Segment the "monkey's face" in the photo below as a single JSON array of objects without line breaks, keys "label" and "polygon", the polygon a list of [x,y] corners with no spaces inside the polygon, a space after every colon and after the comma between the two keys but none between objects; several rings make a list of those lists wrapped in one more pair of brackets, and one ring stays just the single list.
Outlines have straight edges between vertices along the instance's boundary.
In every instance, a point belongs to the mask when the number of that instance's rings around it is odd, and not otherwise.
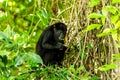
[{"label": "monkey's face", "polygon": [[54,36],[56,41],[61,42],[62,41],[63,43],[65,36],[65,35],[63,31],[61,30],[54,29]]}]

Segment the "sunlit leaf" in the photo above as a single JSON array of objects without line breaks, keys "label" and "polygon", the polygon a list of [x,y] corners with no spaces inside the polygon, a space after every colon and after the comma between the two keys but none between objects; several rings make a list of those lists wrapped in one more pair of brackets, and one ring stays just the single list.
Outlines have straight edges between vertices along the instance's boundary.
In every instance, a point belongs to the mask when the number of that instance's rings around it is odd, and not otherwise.
[{"label": "sunlit leaf", "polygon": [[90,7],[93,7],[97,5],[100,1],[101,0],[91,0],[90,3]]},{"label": "sunlit leaf", "polygon": [[98,29],[103,25],[99,24],[92,24],[88,26],[85,30],[86,32],[94,29]]},{"label": "sunlit leaf", "polygon": [[106,6],[107,10],[113,14],[117,13],[115,12],[119,10],[115,7],[113,6]]},{"label": "sunlit leaf", "polygon": [[112,64],[107,64],[102,66],[98,68],[100,71],[106,71],[111,69],[115,69],[117,67],[116,64],[110,63]]},{"label": "sunlit leaf", "polygon": [[101,19],[102,21],[102,25],[106,24],[105,23],[105,21],[106,19],[104,15]]},{"label": "sunlit leaf", "polygon": [[119,16],[117,15],[113,16],[111,16],[111,21],[115,26],[117,19],[118,21]]},{"label": "sunlit leaf", "polygon": [[117,40],[118,35],[117,32],[113,34],[112,32],[112,36],[115,41],[116,40]]},{"label": "sunlit leaf", "polygon": [[74,74],[75,70],[74,65],[71,65],[69,68],[69,70],[73,72]]},{"label": "sunlit leaf", "polygon": [[114,54],[112,58],[113,62],[114,61],[118,59],[120,60],[120,53],[116,53],[118,54]]},{"label": "sunlit leaf", "polygon": [[112,0],[113,5],[115,3],[120,3],[120,0]]},{"label": "sunlit leaf", "polygon": [[87,17],[92,18],[101,18],[103,16],[101,14],[97,13],[92,13]]},{"label": "sunlit leaf", "polygon": [[115,29],[116,29],[120,28],[120,21],[118,21],[115,25]]},{"label": "sunlit leaf", "polygon": [[111,30],[111,28],[106,28],[103,32],[97,35],[97,37],[100,37],[105,36],[110,34]]}]

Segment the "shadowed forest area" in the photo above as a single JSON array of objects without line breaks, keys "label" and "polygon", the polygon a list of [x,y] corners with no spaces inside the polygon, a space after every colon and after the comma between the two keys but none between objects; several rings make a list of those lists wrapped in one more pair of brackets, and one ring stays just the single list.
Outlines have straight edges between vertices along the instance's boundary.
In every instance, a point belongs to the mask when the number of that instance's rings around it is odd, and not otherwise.
[{"label": "shadowed forest area", "polygon": [[[120,0],[0,0],[0,80],[120,80]],[[35,51],[35,47],[40,35],[47,26],[57,22],[64,22],[67,26],[67,32],[65,38],[65,45],[67,48],[65,52],[64,60],[62,62],[62,66],[55,65],[47,66],[44,65],[42,59]]]}]

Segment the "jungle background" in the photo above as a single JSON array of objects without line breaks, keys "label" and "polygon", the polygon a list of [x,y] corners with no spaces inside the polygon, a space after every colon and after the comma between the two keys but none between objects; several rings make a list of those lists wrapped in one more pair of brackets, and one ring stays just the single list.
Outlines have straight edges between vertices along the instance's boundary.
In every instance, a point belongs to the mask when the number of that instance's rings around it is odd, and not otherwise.
[{"label": "jungle background", "polygon": [[[120,80],[120,0],[0,0],[0,80]],[[65,52],[65,57],[62,63],[63,65],[62,67],[54,66],[43,66],[42,59],[35,52],[35,46],[42,31],[49,25],[50,25],[56,22],[64,22],[67,26],[67,31],[65,43],[67,47],[66,54]]]}]

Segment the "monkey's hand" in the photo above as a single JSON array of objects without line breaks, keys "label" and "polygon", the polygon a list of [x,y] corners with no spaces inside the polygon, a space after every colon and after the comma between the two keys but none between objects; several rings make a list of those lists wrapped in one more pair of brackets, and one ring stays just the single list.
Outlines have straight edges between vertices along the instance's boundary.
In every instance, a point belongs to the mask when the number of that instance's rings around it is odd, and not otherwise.
[{"label": "monkey's hand", "polygon": [[56,46],[57,49],[63,50],[64,46],[65,48],[64,44],[60,43],[57,43]]}]

